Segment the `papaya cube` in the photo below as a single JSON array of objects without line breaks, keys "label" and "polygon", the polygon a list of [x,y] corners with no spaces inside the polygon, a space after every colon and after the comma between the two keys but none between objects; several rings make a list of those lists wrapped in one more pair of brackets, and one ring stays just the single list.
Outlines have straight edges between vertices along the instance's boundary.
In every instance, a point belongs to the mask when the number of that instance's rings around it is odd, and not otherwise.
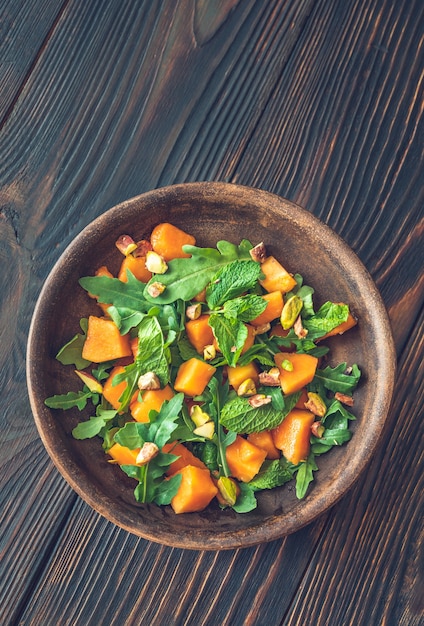
[{"label": "papaya cube", "polygon": [[231,476],[243,482],[250,482],[259,471],[266,457],[267,452],[237,434],[235,441],[226,448],[226,458]]},{"label": "papaya cube", "polygon": [[194,357],[182,363],[178,370],[174,385],[174,389],[178,392],[181,392],[188,396],[193,397],[202,394],[207,385],[217,369],[206,362]]},{"label": "papaya cube", "polygon": [[127,335],[121,335],[119,329],[112,320],[107,319],[94,316],[89,316],[87,334],[82,353],[83,358],[94,363],[98,363],[132,355],[129,336]]},{"label": "papaya cube", "polygon": [[269,323],[278,318],[280,318],[284,304],[283,300],[282,291],[273,291],[262,296],[264,301],[266,302],[266,307],[262,313],[250,322],[254,326],[261,326],[265,324]]},{"label": "papaya cube", "polygon": [[[318,362],[317,358],[308,354],[304,354],[280,352],[274,356],[274,360],[280,371],[280,383],[284,394],[289,395],[295,393],[300,390],[313,380],[316,370]],[[291,369],[284,367],[285,360]]]},{"label": "papaya cube", "polygon": [[259,372],[257,365],[253,362],[250,362],[249,364],[241,366],[237,365],[233,367],[226,366],[226,372],[228,379],[229,384],[237,391],[239,387],[245,380],[250,379],[254,381],[257,386],[259,378],[258,374]]},{"label": "papaya cube", "polygon": [[169,400],[175,395],[169,385],[166,385],[163,389],[149,390],[144,391],[140,400],[137,399],[139,394],[137,392],[130,405],[130,411],[132,416],[136,421],[144,423],[149,422],[149,414],[152,409],[159,412],[165,400]]},{"label": "papaya cube", "polygon": [[315,415],[306,410],[297,409],[293,409],[284,419],[279,426],[272,430],[274,444],[283,454],[286,459],[295,465],[307,459],[310,449],[311,427],[315,419]]},{"label": "papaya cube", "polygon": [[211,477],[209,470],[190,465],[187,465],[179,470],[175,475],[180,474],[182,477],[181,483],[177,492],[171,501],[171,506],[176,514],[200,511],[207,507],[210,502],[217,495],[218,490]]},{"label": "papaya cube", "polygon": [[213,330],[212,329],[208,322],[209,318],[209,315],[205,314],[194,320],[189,320],[185,325],[187,336],[190,342],[199,354],[203,354],[204,348],[209,345],[213,344],[214,340]]},{"label": "papaya cube", "polygon": [[261,265],[261,270],[265,277],[265,278],[259,281],[265,290],[270,293],[275,291],[279,291],[283,293],[286,293],[292,290],[297,284],[293,277],[281,264],[274,256],[268,256]]}]

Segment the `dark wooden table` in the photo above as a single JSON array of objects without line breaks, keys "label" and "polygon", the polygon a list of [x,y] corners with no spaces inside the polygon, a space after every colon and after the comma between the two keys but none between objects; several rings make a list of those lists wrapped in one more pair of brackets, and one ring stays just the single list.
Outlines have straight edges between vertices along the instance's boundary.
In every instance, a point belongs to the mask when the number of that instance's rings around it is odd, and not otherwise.
[{"label": "dark wooden table", "polygon": [[[424,7],[422,0],[238,0],[61,0],[1,0],[0,5],[0,261],[1,515],[0,621],[1,625],[262,625],[423,625],[423,402],[423,154],[422,98]],[[398,371],[393,403],[378,452],[350,493],[322,517],[294,535],[256,548],[219,552],[196,552],[164,547],[130,535],[93,512],[63,481],[44,450],[29,409],[25,377],[26,341],[32,310],[45,277],[66,246],[87,223],[120,201],[159,186],[197,180],[219,180],[260,187],[296,201],[332,227],[358,254],[379,287],[392,323],[398,358]]]}]

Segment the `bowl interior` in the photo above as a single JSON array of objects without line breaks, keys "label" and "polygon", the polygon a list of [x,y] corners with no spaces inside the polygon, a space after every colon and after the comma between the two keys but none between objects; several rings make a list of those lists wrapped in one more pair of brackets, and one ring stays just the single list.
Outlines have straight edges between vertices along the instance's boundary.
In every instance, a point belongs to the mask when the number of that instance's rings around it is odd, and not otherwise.
[{"label": "bowl interior", "polygon": [[[378,441],[391,399],[394,374],[394,351],[387,315],[375,285],[359,260],[341,239],[308,212],[288,201],[264,191],[222,183],[192,183],[155,190],[125,202],[109,210],[86,228],[65,251],[47,279],[35,309],[29,337],[27,366],[30,400],[38,430],[46,448],[60,472],[80,496],[106,518],[137,535],[172,546],[201,549],[224,549],[252,545],[291,533],[313,520],[341,497],[352,484],[368,461]],[[313,486],[304,500],[297,501],[292,483],[271,491],[258,494],[258,508],[247,515],[212,507],[201,513],[175,515],[169,507],[136,504],[133,497],[134,482],[108,462],[98,439],[77,442],[70,433],[82,416],[77,409],[64,412],[48,409],[44,404],[45,397],[79,388],[72,366],[63,367],[55,358],[56,353],[79,329],[79,319],[91,313],[98,314],[98,309],[78,284],[79,277],[92,275],[99,266],[106,264],[112,272],[118,269],[120,258],[114,244],[120,234],[130,234],[135,239],[147,238],[155,225],[166,220],[193,234],[201,246],[215,246],[218,240],[225,239],[237,244],[245,237],[254,244],[264,241],[268,251],[276,256],[290,272],[302,274],[306,283],[314,287],[316,306],[327,300],[348,302],[359,317],[359,324],[346,335],[329,339],[331,364],[340,362],[357,363],[364,374],[355,396],[353,438],[349,443],[319,458]]]}]

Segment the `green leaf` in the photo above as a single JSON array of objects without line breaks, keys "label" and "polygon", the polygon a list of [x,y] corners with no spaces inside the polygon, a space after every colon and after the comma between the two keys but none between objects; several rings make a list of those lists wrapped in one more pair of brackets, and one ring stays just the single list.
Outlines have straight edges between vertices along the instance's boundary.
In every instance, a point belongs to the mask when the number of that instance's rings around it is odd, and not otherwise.
[{"label": "green leaf", "polygon": [[307,491],[310,484],[313,480],[313,472],[318,470],[318,467],[315,461],[314,456],[311,452],[308,459],[300,464],[296,473],[296,495],[298,499],[303,499],[305,496]]},{"label": "green leaf", "polygon": [[257,506],[257,502],[254,491],[249,485],[244,483],[239,483],[240,493],[235,504],[231,507],[238,513],[245,513],[254,510]]},{"label": "green leaf", "polygon": [[76,406],[80,411],[84,409],[86,405],[88,400],[92,399],[93,392],[89,391],[79,391],[77,392],[69,392],[65,394],[59,395],[55,395],[46,399],[44,402],[49,408],[67,410]]},{"label": "green leaf", "polygon": [[320,308],[315,315],[303,320],[303,325],[308,331],[308,338],[310,341],[314,341],[332,330],[340,324],[346,321],[348,317],[349,311],[348,305],[329,302],[325,302]]},{"label": "green leaf", "polygon": [[260,315],[265,309],[267,305],[266,301],[261,296],[254,294],[249,294],[244,296],[232,299],[225,302],[223,306],[223,312],[226,317],[231,317],[247,323]]},{"label": "green leaf", "polygon": [[79,280],[79,284],[92,295],[96,296],[99,302],[113,305],[117,308],[124,308],[147,313],[152,304],[146,300],[143,294],[144,292],[145,284],[135,278],[131,272],[127,270],[128,281],[126,283],[116,278],[112,278],[105,276],[84,277]]},{"label": "green leaf", "polygon": [[279,459],[271,461],[265,461],[261,468],[259,473],[247,484],[255,491],[274,488],[282,485],[290,481],[293,477],[293,472],[288,467],[287,463],[284,459],[278,460]]},{"label": "green leaf", "polygon": [[[56,356],[57,360],[64,365],[74,365],[78,370],[84,369],[90,365],[90,361],[82,358],[82,351],[86,338],[85,334],[77,334],[60,349]],[[81,326],[83,321],[81,320]]]},{"label": "green leaf", "polygon": [[206,290],[206,298],[209,308],[213,310],[223,305],[230,300],[239,296],[256,286],[258,279],[261,274],[260,264],[252,260],[248,260],[244,261],[236,260],[224,266],[212,277],[211,281]]},{"label": "green leaf", "polygon": [[153,501],[159,505],[166,505],[170,504],[173,498],[176,494],[178,490],[182,480],[182,474],[177,474],[166,480],[161,481],[161,482],[156,488],[156,489]]},{"label": "green leaf", "polygon": [[117,410],[103,410],[99,408],[97,415],[92,417],[87,421],[81,422],[73,429],[72,434],[75,439],[80,440],[88,439],[97,436],[106,425],[109,422],[115,418],[117,414]]},{"label": "green leaf", "polygon": [[347,369],[347,364],[346,362],[338,364],[335,368],[328,366],[324,369],[317,369],[315,377],[325,388],[334,392],[351,393],[356,387],[359,381],[361,374],[360,370],[356,364],[353,365],[351,373],[346,373]]},{"label": "green leaf", "polygon": [[209,248],[201,248],[194,246],[184,246],[184,251],[192,256],[188,258],[176,259],[169,262],[167,272],[159,277],[155,275],[148,284],[159,281],[166,286],[165,292],[153,299],[148,293],[147,286],[144,292],[146,299],[154,304],[168,304],[179,299],[190,301],[204,289],[220,268],[237,259],[244,260],[250,259],[248,245],[243,241],[238,247],[228,242],[222,241],[217,243],[217,249]]},{"label": "green leaf", "polygon": [[209,318],[209,324],[212,328],[215,337],[218,343],[220,349],[225,359],[230,366],[235,366],[245,343],[248,333],[247,327],[244,323],[232,318],[228,318],[218,314],[212,314]]},{"label": "green leaf", "polygon": [[108,312],[113,321],[120,331],[121,334],[124,335],[128,333],[132,328],[137,326],[141,321],[145,314],[139,311],[135,311],[129,308],[125,307],[116,307],[112,305],[108,308]]},{"label": "green leaf", "polygon": [[222,425],[226,428],[237,433],[244,433],[246,434],[274,428],[282,421],[284,415],[281,411],[273,409],[272,402],[256,408],[252,407],[247,398],[240,397],[236,397],[226,403],[222,409],[220,421]]}]

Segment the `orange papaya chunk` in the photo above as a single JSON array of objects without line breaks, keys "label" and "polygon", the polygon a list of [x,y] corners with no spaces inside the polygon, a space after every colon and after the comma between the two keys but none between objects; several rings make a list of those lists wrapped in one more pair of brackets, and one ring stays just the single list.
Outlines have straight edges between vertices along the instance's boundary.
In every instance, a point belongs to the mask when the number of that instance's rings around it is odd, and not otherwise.
[{"label": "orange papaya chunk", "polygon": [[160,411],[162,405],[165,400],[170,400],[174,395],[174,393],[169,385],[167,385],[162,389],[148,390],[144,391],[140,400],[137,399],[139,393],[136,393],[135,397],[130,405],[130,412],[132,416],[136,421],[145,423],[149,422],[149,414],[151,410]]},{"label": "orange papaya chunk", "polygon": [[208,322],[209,318],[209,315],[205,314],[194,320],[189,320],[185,325],[187,336],[190,342],[199,354],[203,354],[204,348],[209,345],[213,344],[214,338],[213,331]]},{"label": "orange papaya chunk", "polygon": [[162,451],[165,453],[169,453],[180,457],[173,462],[172,462],[166,471],[166,476],[171,476],[184,467],[190,465],[198,467],[202,469],[207,469],[206,465],[187,448],[184,444],[177,442],[169,442],[163,446]]},{"label": "orange papaya chunk", "polygon": [[152,274],[146,267],[146,256],[135,257],[131,254],[123,258],[121,265],[118,275],[119,280],[123,282],[128,282],[127,269],[140,281],[144,283],[148,282],[152,276]]},{"label": "orange papaya chunk", "polygon": [[[289,395],[301,390],[304,387],[314,378],[318,362],[317,358],[308,354],[301,354],[286,352],[282,352],[274,355],[274,360],[280,371],[280,383],[284,394]],[[288,367],[292,368],[291,371],[284,366],[284,362],[288,362]]]},{"label": "orange papaya chunk", "polygon": [[248,379],[252,379],[257,386],[259,379],[259,370],[257,365],[253,361],[248,364],[243,366],[237,365],[233,367],[227,366],[225,369],[228,379],[230,385],[237,391],[242,382]]},{"label": "orange papaya chunk", "polygon": [[115,366],[111,371],[106,381],[103,386],[103,395],[106,400],[110,403],[112,407],[118,411],[120,411],[121,407],[121,403],[119,401],[127,386],[127,382],[123,381],[115,385],[113,383],[115,376],[124,372],[125,370],[123,366]]},{"label": "orange papaya chunk", "polygon": [[284,305],[282,293],[281,291],[274,291],[263,296],[263,298],[266,303],[266,307],[262,313],[250,322],[254,326],[260,326],[271,322],[276,319],[280,317]]},{"label": "orange papaya chunk", "polygon": [[294,278],[281,264],[274,256],[268,256],[261,265],[261,270],[265,277],[259,281],[263,288],[270,293],[275,291],[279,291],[283,293],[286,293],[292,290],[297,284]]},{"label": "orange papaya chunk", "polygon": [[274,443],[271,431],[267,430],[254,433],[250,433],[247,437],[248,441],[266,452],[266,458],[269,460],[275,460],[280,458],[280,451],[276,447]]},{"label": "orange papaya chunk", "polygon": [[348,317],[346,321],[341,323],[323,336],[316,340],[321,341],[329,337],[342,334],[356,325],[357,321],[355,317],[349,312]]},{"label": "orange papaya chunk", "polygon": [[107,453],[112,457],[113,461],[120,465],[136,465],[136,459],[141,449],[139,448],[132,450],[127,447],[122,445],[118,443],[114,443]]},{"label": "orange papaya chunk", "polygon": [[193,358],[182,363],[178,370],[174,385],[174,389],[178,392],[182,392],[186,395],[191,397],[199,395],[203,392],[216,370],[216,368],[205,362],[197,358]]},{"label": "orange papaya chunk", "polygon": [[194,237],[175,226],[168,223],[161,223],[153,229],[150,239],[153,250],[165,259],[166,262],[176,258],[186,258],[190,256],[181,249],[185,245],[195,245],[196,241]]},{"label": "orange papaya chunk", "polygon": [[177,492],[171,501],[171,506],[176,514],[200,511],[206,508],[214,497],[217,495],[218,490],[211,478],[209,470],[190,465],[187,465],[176,472],[182,476],[181,483]]},{"label": "orange papaya chunk", "polygon": [[310,449],[311,427],[316,417],[308,410],[293,409],[284,419],[279,426],[272,430],[274,444],[283,454],[286,459],[295,465],[307,459]]},{"label": "orange papaya chunk", "polygon": [[83,358],[94,363],[99,363],[115,359],[132,355],[129,336],[120,334],[119,330],[112,320],[107,319],[94,316],[89,316],[87,334],[82,353]]},{"label": "orange papaya chunk", "polygon": [[235,441],[226,448],[226,458],[231,476],[243,482],[248,482],[253,479],[259,471],[262,464],[266,457],[267,452],[237,434]]}]

